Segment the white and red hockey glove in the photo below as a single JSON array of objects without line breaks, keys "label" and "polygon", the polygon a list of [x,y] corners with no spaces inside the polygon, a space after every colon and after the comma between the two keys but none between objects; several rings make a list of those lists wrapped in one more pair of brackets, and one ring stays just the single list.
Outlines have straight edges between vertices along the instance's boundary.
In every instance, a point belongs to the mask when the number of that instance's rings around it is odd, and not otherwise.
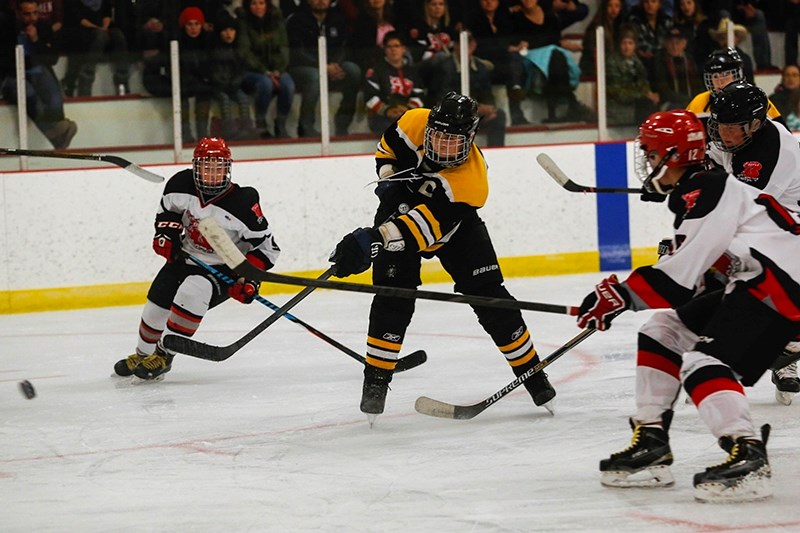
[{"label": "white and red hockey glove", "polygon": [[608,329],[616,315],[630,307],[630,297],[625,289],[620,285],[616,275],[612,275],[595,286],[594,291],[585,297],[579,309],[577,324],[581,328],[594,328],[601,331]]}]

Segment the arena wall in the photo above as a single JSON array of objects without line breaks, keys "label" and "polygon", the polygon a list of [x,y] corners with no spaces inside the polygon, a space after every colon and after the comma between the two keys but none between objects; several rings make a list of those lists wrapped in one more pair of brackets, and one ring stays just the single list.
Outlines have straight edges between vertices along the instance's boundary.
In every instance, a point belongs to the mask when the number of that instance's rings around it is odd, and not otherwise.
[{"label": "arena wall", "polygon": [[[10,313],[143,303],[148,284],[164,261],[152,252],[153,218],[164,186],[147,182],[116,167],[62,171],[11,172],[0,175],[0,262],[0,313]],[[490,198],[480,213],[487,223],[507,277],[560,274],[604,270],[623,270],[654,260],[657,241],[671,233],[671,220],[664,204],[641,203],[638,196],[568,193],[547,176],[534,160],[541,151],[551,156],[574,181],[587,185],[640,186],[630,164],[632,143],[610,143],[515,147],[483,150],[490,165]],[[283,251],[275,272],[315,276],[328,267],[327,256],[341,237],[356,227],[370,225],[378,199],[373,195],[374,158],[362,155],[234,162],[234,182],[255,187],[261,192],[262,206]],[[425,282],[448,281],[436,260],[425,262]],[[169,177],[184,166],[147,166],[149,170]],[[262,293],[297,292],[294,287],[264,286]]]}]

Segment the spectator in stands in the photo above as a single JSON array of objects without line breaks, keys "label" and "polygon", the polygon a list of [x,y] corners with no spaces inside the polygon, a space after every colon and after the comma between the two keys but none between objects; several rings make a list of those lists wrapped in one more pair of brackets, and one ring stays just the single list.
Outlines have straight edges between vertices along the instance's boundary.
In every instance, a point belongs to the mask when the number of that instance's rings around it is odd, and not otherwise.
[{"label": "spectator in stands", "polygon": [[[286,121],[291,109],[295,90],[295,81],[287,71],[289,64],[289,38],[282,12],[268,0],[245,0],[245,12],[241,22],[239,41],[240,52],[247,65],[248,71],[244,79],[245,88],[251,94],[255,94],[255,106],[256,126],[261,132],[261,137],[287,137]],[[277,105],[272,133],[267,129],[266,118],[270,102],[277,96]]]},{"label": "spectator in stands", "polygon": [[219,103],[222,126],[220,132],[211,132],[212,136],[231,140],[240,139],[251,139],[257,136],[251,115],[250,99],[244,89],[244,81],[247,65],[240,53],[240,48],[237,43],[238,25],[237,20],[226,12],[218,13],[215,23],[216,36],[210,57],[211,82],[214,88],[214,99]]},{"label": "spectator in stands", "polygon": [[688,38],[679,28],[675,27],[667,34],[663,49],[656,57],[652,87],[659,96],[661,109],[684,109],[697,93],[701,91],[704,86],[696,65],[692,57],[686,53]]},{"label": "spectator in stands", "polygon": [[644,65],[636,53],[637,40],[635,30],[625,28],[621,31],[617,51],[606,58],[608,107],[607,116],[609,125],[638,125],[655,110],[659,101],[659,95],[652,91]]},{"label": "spectator in stands", "polygon": [[38,7],[39,21],[50,25],[53,33],[57,36],[63,25],[64,15],[63,0],[38,0]]},{"label": "spectator in stands", "polygon": [[[674,4],[675,4],[674,0],[662,0],[662,8],[667,15],[671,17],[675,13]],[[641,0],[625,0],[627,10],[630,11],[636,6],[641,4]]]},{"label": "spectator in stands", "polygon": [[793,104],[800,99],[800,67],[793,65],[788,65],[783,69],[781,81],[775,89],[775,91],[769,98],[778,110],[782,116],[786,117],[791,113],[795,113],[797,119],[797,108]]},{"label": "spectator in stands", "polygon": [[407,36],[412,57],[419,70],[423,83],[427,86],[437,74],[439,63],[452,54],[454,42],[457,38],[457,31],[450,19],[447,0],[424,0],[422,12],[415,22],[411,24]]},{"label": "spectator in stands", "polygon": [[[687,53],[693,57],[695,64],[698,64],[698,59],[695,53],[696,46],[695,42],[697,34],[703,32],[707,33],[709,26],[708,20],[698,0],[680,0],[678,8],[675,12],[674,17],[674,25],[687,37]],[[704,60],[705,56],[699,59]]]},{"label": "spectator in stands", "polygon": [[159,51],[167,51],[169,47],[168,43],[172,39],[177,38],[177,20],[180,9],[178,0],[128,0],[126,1],[116,1],[114,5],[114,21],[121,26],[126,35],[130,50],[140,52],[144,58],[156,55]]},{"label": "spectator in stands", "polygon": [[784,21],[785,25],[784,48],[786,65],[798,65],[798,36],[800,36],[800,0],[785,0],[785,9],[786,11]]},{"label": "spectator in stands", "polygon": [[319,136],[319,132],[314,127],[316,106],[319,101],[318,38],[321,34],[326,37],[327,53],[327,76],[332,87],[341,90],[342,99],[334,118],[335,135],[346,135],[354,116],[357,96],[361,81],[361,69],[348,58],[346,21],[338,10],[331,8],[330,0],[307,0],[310,9],[297,12],[287,19],[287,29],[290,45],[290,64],[289,71],[296,83],[302,97],[298,130],[299,137]]},{"label": "spectator in stands", "polygon": [[[530,124],[522,112],[521,103],[526,96],[522,88],[524,76],[524,60],[518,52],[519,48],[514,49],[511,44],[513,33],[512,21],[508,9],[500,7],[500,0],[479,0],[479,9],[475,11],[467,21],[466,25],[476,39],[477,45],[475,55],[492,63],[494,67],[491,71],[491,80],[493,84],[501,84],[506,86],[512,126]],[[611,0],[617,3],[621,0]]]},{"label": "spectator in stands", "polygon": [[[213,35],[204,30],[206,22],[204,14],[200,8],[192,6],[183,9],[179,16],[179,26],[182,30],[178,40],[180,53],[180,84],[183,143],[192,144],[195,140],[208,136],[208,126],[210,106],[214,92],[214,88],[211,78],[210,57]],[[191,128],[190,98],[194,98],[194,117],[195,131],[193,135]]]},{"label": "spectator in stands", "polygon": [[604,41],[606,54],[612,53],[617,46],[619,30],[627,17],[623,11],[623,5],[622,0],[602,0],[594,17],[585,31],[582,46],[582,52],[579,64],[583,76],[594,76],[596,72],[596,29],[601,25],[604,29]]},{"label": "spectator in stands", "polygon": [[[470,33],[468,37],[469,77],[469,86],[470,96],[478,102],[479,130],[487,135],[487,141],[486,146],[505,146],[506,117],[505,112],[496,106],[496,102],[492,92],[491,79],[491,72],[493,65],[489,62],[474,55],[477,45],[475,38]],[[460,41],[456,41],[454,53],[440,63],[437,74],[428,90],[427,100],[428,106],[432,107],[443,99],[444,95],[451,91],[461,92],[461,83],[460,74],[463,67],[460,63]]]},{"label": "spectator in stands", "polygon": [[54,39],[51,23],[39,21],[36,0],[21,0],[17,3],[16,20],[16,28],[9,22],[10,37],[16,36],[16,42],[9,41],[9,47],[2,52],[3,57],[11,60],[5,76],[0,77],[0,91],[5,98],[16,104],[18,94],[15,74],[13,49],[16,44],[23,45],[25,56],[25,86],[27,105],[27,114],[52,144],[55,149],[67,148],[77,131],[77,123],[65,118],[62,90],[52,68],[57,60],[59,51]]},{"label": "spectator in stands", "polygon": [[384,58],[366,71],[366,84],[364,90],[367,112],[367,119],[370,131],[381,136],[385,130],[406,111],[423,105],[424,90],[419,81],[415,67],[410,65],[402,35],[398,32],[394,31],[385,34],[383,42]]},{"label": "spectator in stands", "polygon": [[[735,45],[735,49],[741,58],[743,63],[742,69],[746,81],[752,84],[755,84],[753,64],[752,58],[742,50],[739,45],[747,36],[747,29],[743,26],[739,24],[734,24],[733,29]],[[724,18],[719,21],[718,27],[709,29],[708,34],[716,44],[715,50],[719,50],[728,48],[727,40],[728,34],[728,19]]]},{"label": "spectator in stands", "polygon": [[755,61],[757,69],[768,70],[773,70],[778,69],[771,63],[771,49],[765,15],[763,11],[757,8],[758,0],[738,0],[733,17],[734,22],[739,23],[746,27],[750,35],[753,49],[753,57]]},{"label": "spectator in stands", "polygon": [[585,19],[589,13],[589,7],[578,0],[551,0],[551,5],[561,28],[565,29],[572,25]]},{"label": "spectator in stands", "polygon": [[[393,21],[393,0],[361,0],[360,12],[355,22],[351,40],[351,47],[355,61],[363,71],[383,60],[385,52],[384,38],[389,32],[396,31]],[[377,133],[383,133],[384,128]]]},{"label": "spectator in stands", "polygon": [[[65,42],[70,42],[71,46],[67,70],[63,82],[66,93],[70,96],[77,85],[77,96],[91,96],[97,64],[105,59],[108,52],[114,67],[113,82],[118,95],[129,94],[129,62],[127,41],[121,29],[112,23],[112,0],[66,0],[65,5],[64,36]],[[66,32],[68,26],[70,31]]]},{"label": "spectator in stands", "polygon": [[[662,0],[641,0],[640,4],[632,8],[629,21],[635,30],[637,35],[636,51],[638,55],[648,72],[648,76],[652,79],[655,57],[662,48],[664,39],[673,25],[672,19],[662,8]],[[649,116],[645,115],[643,119]]]},{"label": "spectator in stands", "polygon": [[[545,10],[538,0],[521,0],[521,10],[512,14],[513,34],[510,51],[517,51],[525,56],[526,79],[522,81],[523,89],[544,96],[547,104],[548,115],[544,122],[578,121],[592,120],[592,112],[577,101],[573,91],[579,83],[580,71],[570,52],[562,47],[561,33],[554,13],[550,10]],[[557,113],[557,105],[565,99],[568,105],[567,116],[559,117]]]}]

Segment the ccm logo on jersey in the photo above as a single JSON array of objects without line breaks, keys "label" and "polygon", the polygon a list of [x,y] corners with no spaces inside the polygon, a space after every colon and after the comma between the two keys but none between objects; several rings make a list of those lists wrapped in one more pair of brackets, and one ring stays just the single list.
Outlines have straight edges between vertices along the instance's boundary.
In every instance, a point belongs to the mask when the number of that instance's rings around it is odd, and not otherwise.
[{"label": "ccm logo on jersey", "polygon": [[745,181],[754,181],[758,179],[760,175],[760,172],[763,166],[760,162],[756,161],[748,161],[743,164],[743,169],[741,175],[737,176],[740,180]]}]

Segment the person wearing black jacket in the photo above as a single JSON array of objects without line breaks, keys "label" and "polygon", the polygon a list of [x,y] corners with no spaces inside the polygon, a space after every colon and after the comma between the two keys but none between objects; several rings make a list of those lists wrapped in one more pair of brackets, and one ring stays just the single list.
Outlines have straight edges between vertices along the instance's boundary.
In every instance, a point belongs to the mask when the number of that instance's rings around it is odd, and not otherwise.
[{"label": "person wearing black jacket", "polygon": [[57,150],[67,148],[78,130],[75,122],[65,118],[63,93],[52,67],[58,59],[58,46],[50,24],[38,20],[37,2],[33,0],[21,0],[18,4],[15,22],[10,12],[4,16],[3,28],[2,75],[0,75],[0,87],[3,97],[13,102],[17,102],[17,88],[14,68],[15,64],[13,51],[16,44],[22,45],[25,52],[25,74],[27,113],[36,126],[40,129]]},{"label": "person wearing black jacket", "polygon": [[314,127],[316,106],[319,100],[318,37],[322,35],[326,36],[327,52],[327,76],[332,86],[342,91],[342,99],[334,119],[335,135],[346,135],[354,116],[357,96],[361,80],[361,69],[353,62],[348,59],[347,24],[343,15],[336,9],[331,8],[331,0],[307,0],[310,9],[294,13],[286,20],[290,46],[290,62],[289,72],[294,80],[302,98],[298,128],[298,137],[318,136],[319,132]]}]

